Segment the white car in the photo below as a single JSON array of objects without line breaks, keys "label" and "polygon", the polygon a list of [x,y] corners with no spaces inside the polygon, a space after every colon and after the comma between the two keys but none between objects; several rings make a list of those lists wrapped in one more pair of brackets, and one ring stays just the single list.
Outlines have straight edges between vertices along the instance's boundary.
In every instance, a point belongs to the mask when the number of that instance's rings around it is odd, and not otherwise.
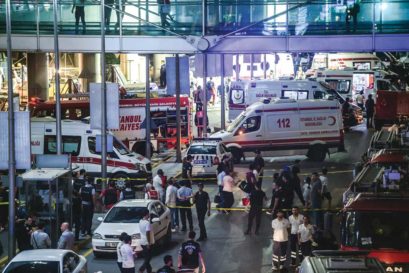
[{"label": "white car", "polygon": [[187,150],[187,155],[192,155],[192,176],[217,176],[217,167],[218,162],[221,162],[224,156],[231,157],[231,154],[226,146],[222,143],[220,139],[213,138],[206,138],[200,139],[194,139]]},{"label": "white car", "polygon": [[4,269],[3,273],[18,273],[22,272],[27,273],[35,273],[42,272],[46,273],[50,272],[73,273],[87,273],[87,262],[85,258],[70,250],[50,249],[38,249],[36,250],[29,250],[21,252],[14,257]]},{"label": "white car", "polygon": [[100,217],[98,219],[101,223],[94,232],[92,240],[92,244],[94,256],[98,257],[105,253],[116,253],[116,248],[119,241],[119,237],[122,232],[125,232],[132,237],[132,246],[136,248],[136,250],[140,249],[140,242],[139,221],[143,218],[142,214],[145,209],[148,209],[150,213],[151,225],[153,229],[154,238],[154,242],[162,241],[166,243],[171,242],[171,221],[170,210],[158,200],[130,199],[132,200],[124,200],[118,203],[108,211],[104,218]]}]

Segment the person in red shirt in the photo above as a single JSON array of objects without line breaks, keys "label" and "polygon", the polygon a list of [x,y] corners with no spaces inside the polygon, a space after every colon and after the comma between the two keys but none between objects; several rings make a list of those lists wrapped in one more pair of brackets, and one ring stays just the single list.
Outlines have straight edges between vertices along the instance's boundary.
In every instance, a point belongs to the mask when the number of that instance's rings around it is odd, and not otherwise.
[{"label": "person in red shirt", "polygon": [[119,199],[119,195],[118,192],[115,187],[115,183],[112,181],[108,183],[108,188],[102,191],[100,195],[100,197],[103,201],[104,207],[105,205],[105,210],[109,210],[110,209],[117,203]]}]

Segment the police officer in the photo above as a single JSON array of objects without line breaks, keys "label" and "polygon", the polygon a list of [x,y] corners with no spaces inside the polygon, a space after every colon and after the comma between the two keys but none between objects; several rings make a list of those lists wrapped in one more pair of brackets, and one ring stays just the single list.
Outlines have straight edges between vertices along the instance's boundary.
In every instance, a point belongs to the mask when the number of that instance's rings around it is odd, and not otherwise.
[{"label": "police officer", "polygon": [[207,234],[205,224],[205,220],[206,212],[209,217],[210,215],[210,204],[211,204],[209,196],[207,192],[203,190],[204,186],[203,183],[198,183],[198,186],[199,190],[194,196],[194,202],[196,205],[197,214],[200,231],[200,235],[198,239],[198,241],[206,240],[207,238]]},{"label": "police officer", "polygon": [[85,184],[80,190],[80,194],[82,202],[82,223],[81,227],[82,231],[82,236],[89,235],[91,235],[91,231],[93,215],[94,211],[95,199],[95,190],[94,186],[90,184],[88,180],[85,180]]},{"label": "police officer", "polygon": [[257,170],[258,174],[258,179],[257,183],[259,188],[261,189],[262,188],[262,184],[264,172],[265,162],[259,150],[256,150],[255,152],[255,156],[253,164],[254,168]]},{"label": "police officer", "polygon": [[173,261],[172,256],[168,255],[167,254],[164,258],[164,263],[166,264],[155,273],[175,273],[175,270],[173,268]]},{"label": "police officer", "polygon": [[76,173],[76,177],[74,178],[73,185],[73,190],[79,192],[82,186],[83,187],[85,184],[85,180],[86,171],[83,169],[80,170],[80,171]]},{"label": "police officer", "polygon": [[131,188],[130,182],[126,182],[126,184],[125,189],[121,191],[120,196],[120,200],[122,200],[135,199],[136,197],[135,191]]},{"label": "police officer", "polygon": [[[79,193],[76,191],[73,192],[72,203],[72,215],[81,215],[82,206],[81,203],[81,199]],[[81,217],[73,217],[73,226],[75,230],[75,240],[79,241],[79,235],[81,227]]]},{"label": "police officer", "polygon": [[263,203],[266,199],[266,194],[259,188],[257,184],[256,184],[254,189],[251,191],[250,196],[250,206],[251,204],[248,220],[248,227],[246,233],[245,231],[245,235],[247,235],[251,233],[252,225],[254,218],[256,219],[256,228],[255,232],[256,236],[258,234],[261,221],[261,219]]},{"label": "police officer", "polygon": [[202,268],[202,272],[206,271],[205,265],[201,249],[200,244],[195,241],[196,233],[193,231],[189,231],[189,240],[183,243],[179,251],[178,262],[178,269],[192,269],[192,272],[199,273],[199,267],[201,262]]},{"label": "police officer", "polygon": [[103,190],[100,195],[100,199],[101,197],[105,206],[105,209],[108,210],[112,208],[118,201],[118,194],[116,189],[115,188],[115,184],[112,180],[110,183],[109,181],[108,189]]}]

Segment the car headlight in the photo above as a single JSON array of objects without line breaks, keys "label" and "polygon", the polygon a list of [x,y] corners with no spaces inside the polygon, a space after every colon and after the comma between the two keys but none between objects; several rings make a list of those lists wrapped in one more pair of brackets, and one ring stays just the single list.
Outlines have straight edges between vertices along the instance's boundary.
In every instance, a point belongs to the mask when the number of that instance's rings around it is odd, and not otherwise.
[{"label": "car headlight", "polygon": [[94,233],[92,238],[95,239],[103,239],[102,235],[98,233]]},{"label": "car headlight", "polygon": [[132,237],[132,239],[140,239],[141,238],[140,234],[134,234],[130,237]]}]

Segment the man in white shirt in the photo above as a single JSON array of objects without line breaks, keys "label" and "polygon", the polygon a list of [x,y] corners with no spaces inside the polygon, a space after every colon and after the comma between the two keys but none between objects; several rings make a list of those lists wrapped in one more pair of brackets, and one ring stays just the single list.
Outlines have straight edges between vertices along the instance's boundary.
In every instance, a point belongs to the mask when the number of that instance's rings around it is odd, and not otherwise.
[{"label": "man in white shirt", "polygon": [[150,240],[151,236],[150,234],[151,230],[151,226],[149,220],[149,211],[150,210],[146,209],[143,214],[143,218],[139,221],[140,243],[143,250],[142,251],[142,256],[144,257],[144,261],[140,268],[139,269],[139,273],[143,273],[146,269],[148,273],[152,273],[152,268],[150,264],[151,256],[151,250],[150,246],[151,244]]},{"label": "man in white shirt", "polygon": [[328,201],[328,210],[332,209],[331,208],[331,205],[332,197],[328,187],[328,179],[327,174],[328,172],[326,168],[323,168],[322,171],[322,175],[319,177],[321,181],[322,185],[322,191],[321,189],[322,197],[323,199],[327,199]]},{"label": "man in white shirt", "polygon": [[313,227],[310,222],[310,218],[306,215],[303,220],[303,224],[299,226],[298,235],[300,246],[301,254],[300,261],[302,261],[304,257],[311,256],[312,254],[312,250],[313,236],[314,232]]},{"label": "man in white shirt", "polygon": [[292,209],[292,214],[289,218],[289,221],[291,225],[290,243],[291,253],[291,265],[293,266],[297,266],[297,253],[299,252],[298,233],[299,227],[303,222],[304,215],[303,217],[303,215],[299,213],[299,208],[295,206]]},{"label": "man in white shirt", "polygon": [[73,250],[74,246],[75,237],[73,232],[69,230],[69,223],[65,222],[63,223],[62,223],[60,228],[62,233],[58,242],[57,248],[60,249],[62,249]]},{"label": "man in white shirt", "polygon": [[164,189],[162,185],[162,178],[164,175],[164,173],[162,169],[160,169],[157,171],[157,175],[153,178],[153,186],[157,191],[159,195],[159,200],[163,202],[165,202],[165,194]]},{"label": "man in white shirt", "polygon": [[35,249],[46,249],[51,247],[51,242],[50,238],[48,234],[44,232],[44,223],[41,222],[37,225],[38,229],[31,234],[31,244],[34,250]]},{"label": "man in white shirt", "polygon": [[284,218],[284,214],[281,210],[277,214],[277,218],[272,221],[273,237],[273,252],[272,259],[273,271],[280,270],[278,269],[283,269],[286,259],[286,254],[288,242],[288,229],[290,228],[290,224],[288,220]]},{"label": "man in white shirt", "polygon": [[[127,235],[124,238],[123,244],[120,249],[122,260],[122,268],[121,272],[124,273],[134,273],[135,271],[135,267],[134,254],[135,254],[131,246],[132,239],[131,236]],[[150,272],[152,271],[147,271]]]},{"label": "man in white shirt", "polygon": [[117,246],[117,264],[121,273],[123,272],[122,263],[123,262],[121,249],[124,244],[124,241],[128,235],[126,232],[122,232],[119,238],[119,244]]},{"label": "man in white shirt", "polygon": [[174,186],[174,179],[170,178],[168,182],[168,186],[166,190],[166,197],[165,204],[169,207],[171,214],[171,222],[172,232],[175,232],[179,225],[179,218],[178,209],[176,208],[177,196],[177,187]]}]

